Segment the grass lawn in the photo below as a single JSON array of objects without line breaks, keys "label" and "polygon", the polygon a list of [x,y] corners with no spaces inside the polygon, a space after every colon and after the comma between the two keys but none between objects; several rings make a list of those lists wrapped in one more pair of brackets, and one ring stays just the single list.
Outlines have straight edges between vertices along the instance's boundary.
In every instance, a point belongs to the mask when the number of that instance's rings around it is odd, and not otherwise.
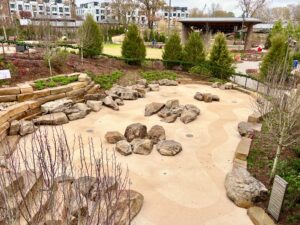
[{"label": "grass lawn", "polygon": [[[117,56],[121,56],[121,45],[119,44],[104,44],[103,53],[110,55]],[[146,50],[146,58],[162,59],[162,49],[150,48],[148,47]]]}]

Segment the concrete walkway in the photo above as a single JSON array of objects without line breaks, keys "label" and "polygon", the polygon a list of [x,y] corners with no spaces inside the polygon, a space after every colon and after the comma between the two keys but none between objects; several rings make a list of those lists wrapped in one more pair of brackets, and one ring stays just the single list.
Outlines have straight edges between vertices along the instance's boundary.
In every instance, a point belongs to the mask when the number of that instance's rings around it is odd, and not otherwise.
[{"label": "concrete walkway", "polygon": [[[245,120],[252,111],[250,107],[252,101],[249,96],[234,90],[226,90],[214,89],[208,86],[198,85],[182,85],[177,87],[162,87],[160,92],[147,93],[147,98],[134,101],[126,101],[125,106],[121,107],[119,112],[106,108],[97,113],[92,113],[84,119],[75,121],[65,125],[65,129],[70,138],[75,134],[81,134],[85,140],[92,135],[96,141],[102,140],[105,148],[114,151],[113,146],[105,143],[104,138],[105,132],[115,130],[123,133],[127,125],[137,122],[145,123],[148,128],[156,124],[162,125],[166,131],[167,139],[173,139],[183,144],[183,151],[175,157],[163,157],[154,149],[150,156],[137,155],[123,156],[117,153],[117,159],[124,167],[128,166],[132,183],[131,188],[140,192],[145,196],[145,202],[141,212],[131,224],[136,225],[253,225],[246,214],[246,210],[236,207],[226,196],[224,185],[225,174],[232,168],[232,161],[235,149],[240,139],[237,129],[238,122]],[[174,98],[179,99],[181,104],[196,104],[201,110],[201,114],[195,122],[185,125],[179,120],[172,124],[163,123],[158,116],[144,117],[144,108],[146,104],[153,102],[163,102]],[[196,91],[213,93],[220,96],[222,102],[206,103],[194,100],[193,96]]]}]

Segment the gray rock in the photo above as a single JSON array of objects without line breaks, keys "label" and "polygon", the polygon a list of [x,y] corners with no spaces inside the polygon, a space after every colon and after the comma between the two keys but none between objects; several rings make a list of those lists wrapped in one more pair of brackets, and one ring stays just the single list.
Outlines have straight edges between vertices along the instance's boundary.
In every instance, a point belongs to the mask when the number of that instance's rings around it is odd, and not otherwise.
[{"label": "gray rock", "polygon": [[171,110],[165,107],[158,112],[158,116],[162,118],[165,118],[172,115],[172,114]]},{"label": "gray rock", "polygon": [[106,133],[105,136],[106,141],[111,144],[115,144],[120,141],[123,140],[125,140],[124,134],[123,136],[120,132],[116,131],[110,131]]},{"label": "gray rock", "polygon": [[198,100],[199,101],[203,101],[203,94],[199,92],[196,92],[195,96],[194,94],[194,99]]},{"label": "gray rock", "polygon": [[213,96],[209,93],[204,93],[203,96],[203,101],[207,103],[211,103],[213,100]]},{"label": "gray rock", "polygon": [[186,106],[185,104],[185,109],[189,111],[193,111],[194,112],[198,115],[200,115],[200,109],[196,106],[191,104],[187,104]]},{"label": "gray rock", "polygon": [[84,118],[87,114],[91,112],[91,108],[89,108],[86,104],[82,103],[76,103],[70,108],[64,111],[67,115],[69,120],[71,121]]},{"label": "gray rock", "polygon": [[168,109],[172,109],[178,107],[179,107],[179,100],[177,99],[171,99],[173,100],[168,100],[165,105],[166,108]]},{"label": "gray rock", "polygon": [[87,114],[85,111],[78,111],[80,112],[75,112],[67,115],[68,119],[71,121],[72,121],[85,118]]},{"label": "gray rock", "polygon": [[93,110],[91,111],[97,112],[101,110],[102,108],[102,106],[103,102],[101,101],[88,100],[86,103],[87,106]]},{"label": "gray rock", "polygon": [[61,112],[57,112],[59,113],[55,113],[43,115],[39,117],[38,118],[33,120],[34,123],[38,125],[60,125],[68,123],[69,121],[65,113]]},{"label": "gray rock", "polygon": [[121,154],[125,156],[132,154],[132,150],[130,142],[129,144],[126,140],[122,140],[118,142],[117,141],[115,149]]},{"label": "gray rock", "polygon": [[118,106],[120,106],[124,105],[124,101],[121,99],[116,99],[115,102]]},{"label": "gray rock", "polygon": [[249,137],[253,136],[255,131],[252,124],[251,123],[242,121],[242,123],[241,121],[238,125],[238,131],[241,136],[244,137],[244,136]]},{"label": "gray rock", "polygon": [[219,88],[220,87],[220,83],[218,82],[214,82],[212,85],[213,88]]},{"label": "gray rock", "polygon": [[159,85],[166,86],[177,86],[178,84],[178,82],[174,80],[163,79],[158,81]]},{"label": "gray rock", "polygon": [[87,102],[88,100],[101,101],[106,97],[106,95],[101,93],[98,93],[94,94],[86,94],[84,97],[84,98]]},{"label": "gray rock", "polygon": [[230,82],[228,82],[224,84],[224,88],[227,89],[233,89],[233,84]]},{"label": "gray rock", "polygon": [[130,142],[134,139],[138,138],[142,139],[146,137],[147,135],[147,127],[144,125],[140,123],[135,123],[128,126],[127,127],[125,131],[125,135],[124,135],[128,142]]},{"label": "gray rock", "polygon": [[176,155],[182,151],[182,145],[179,143],[175,141],[171,140],[163,140],[158,143],[156,147],[158,151],[161,155],[168,156],[172,156]]},{"label": "gray rock", "polygon": [[149,155],[151,152],[153,148],[153,142],[151,140],[147,139],[134,139],[131,143],[133,153],[138,154],[145,155]]},{"label": "gray rock", "polygon": [[141,98],[145,98],[146,94],[146,92],[147,92],[145,88],[137,88],[135,89],[138,93],[138,97]]},{"label": "gray rock", "polygon": [[60,99],[58,100],[57,100],[45,103],[46,104],[41,105],[41,111],[44,113],[48,113],[63,112],[68,109],[73,105],[73,101],[69,99]]},{"label": "gray rock", "polygon": [[147,86],[151,89],[149,90],[154,92],[156,91],[159,91],[159,84],[150,84]]},{"label": "gray rock", "polygon": [[145,111],[144,115],[146,116],[150,116],[158,112],[163,108],[165,104],[161,103],[160,103],[152,102],[154,103],[147,104],[145,107]]},{"label": "gray rock", "polygon": [[191,122],[195,120],[196,120],[196,119],[198,115],[193,111],[185,109],[182,113],[180,119],[184,124],[190,123]]},{"label": "gray rock", "polygon": [[147,86],[147,80],[145,79],[139,79],[138,81],[137,79],[137,84],[140,85]]},{"label": "gray rock", "polygon": [[245,168],[241,167],[233,167],[233,170],[227,174],[225,181],[225,187],[228,198],[233,201],[236,205],[240,207],[247,208],[252,207],[253,203],[261,201],[266,200],[268,195],[268,191],[264,185],[253,177],[250,174]]},{"label": "gray rock", "polygon": [[160,120],[163,122],[168,123],[173,123],[177,120],[178,116],[175,114],[171,114],[171,115]]},{"label": "gray rock", "polygon": [[17,135],[19,133],[20,127],[20,122],[17,120],[13,120],[10,125],[9,134],[10,135]]},{"label": "gray rock", "polygon": [[171,114],[174,114],[178,116],[181,116],[182,113],[185,108],[186,107],[182,105],[178,105],[180,106],[171,109]]},{"label": "gray rock", "polygon": [[37,128],[32,121],[21,120],[20,123],[20,129],[19,134],[22,136],[26,136],[24,135],[30,134],[36,131]]},{"label": "gray rock", "polygon": [[215,95],[212,95],[212,101],[220,101],[220,100],[219,96]]},{"label": "gray rock", "polygon": [[161,126],[159,125],[155,125],[149,130],[148,134],[148,138],[153,141],[154,144],[157,144],[158,142],[166,139],[165,129]]},{"label": "gray rock", "polygon": [[103,101],[104,105],[106,105],[108,107],[112,108],[112,109],[117,111],[119,110],[119,106],[118,105],[113,99],[111,96],[106,96],[108,97],[105,97]]}]

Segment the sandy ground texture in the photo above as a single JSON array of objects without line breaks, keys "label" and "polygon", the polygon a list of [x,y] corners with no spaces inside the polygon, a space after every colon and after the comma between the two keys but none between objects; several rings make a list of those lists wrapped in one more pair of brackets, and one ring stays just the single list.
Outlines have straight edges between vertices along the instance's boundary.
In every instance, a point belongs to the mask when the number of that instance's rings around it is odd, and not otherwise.
[{"label": "sandy ground texture", "polygon": [[[89,137],[94,137],[95,144],[100,144],[100,139],[107,151],[114,151],[114,145],[110,145],[105,142],[104,136],[107,131],[119,131],[123,133],[129,124],[139,122],[145,124],[150,129],[152,125],[160,124],[165,128],[167,139],[172,139],[181,143],[183,147],[183,151],[175,157],[162,156],[154,149],[150,155],[138,155],[134,154],[126,157],[116,153],[117,159],[124,167],[128,167],[131,183],[131,189],[136,190],[143,194],[145,199],[142,210],[133,221],[131,225],[253,225],[246,213],[246,209],[237,208],[226,196],[224,185],[225,174],[232,169],[232,161],[235,149],[240,139],[237,129],[238,122],[245,120],[251,112],[252,99],[247,95],[234,90],[221,90],[202,85],[181,85],[176,87],[161,87],[159,92],[153,92],[147,93],[146,98],[135,101],[125,101],[125,105],[121,107],[119,112],[105,107],[97,113],[92,112],[86,118],[68,123],[63,127],[71,140],[75,136],[81,134],[86,145]],[[163,123],[158,116],[144,117],[144,109],[146,104],[153,102],[165,102],[171,99],[179,99],[181,104],[194,104],[200,108],[201,114],[196,121],[185,125],[179,119],[173,124]],[[220,95],[221,102],[206,103],[198,101],[192,98],[197,91]]]},{"label": "sandy ground texture", "polygon": [[[155,149],[149,156],[139,155],[122,156],[117,154],[118,159],[124,166],[128,166],[132,184],[131,188],[140,192],[145,196],[145,202],[141,212],[133,222],[133,225],[242,225],[252,225],[251,221],[246,214],[246,210],[236,207],[231,201],[227,199],[224,187],[225,174],[232,168],[232,161],[235,149],[240,139],[237,129],[238,121],[246,120],[251,111],[251,100],[249,96],[234,90],[222,90],[200,85],[181,85],[177,87],[161,87],[161,91],[148,93],[146,98],[135,101],[126,101],[118,112],[104,107],[99,113],[92,113],[84,119],[75,121],[65,125],[65,129],[70,137],[75,133],[81,133],[83,138],[92,136],[103,141],[104,145],[113,151],[113,146],[105,143],[104,136],[107,131],[117,131],[124,132],[127,125],[137,122],[144,123],[150,129],[152,125],[160,124],[165,128],[167,139],[173,139],[183,144],[183,151],[175,157],[162,157]],[[201,114],[195,122],[185,125],[179,120],[172,124],[163,123],[158,116],[144,117],[144,108],[146,104],[153,102],[164,102],[174,98],[179,99],[181,104],[196,104],[201,110]],[[207,103],[194,100],[193,96],[196,91],[213,93],[220,96],[221,102]]]}]

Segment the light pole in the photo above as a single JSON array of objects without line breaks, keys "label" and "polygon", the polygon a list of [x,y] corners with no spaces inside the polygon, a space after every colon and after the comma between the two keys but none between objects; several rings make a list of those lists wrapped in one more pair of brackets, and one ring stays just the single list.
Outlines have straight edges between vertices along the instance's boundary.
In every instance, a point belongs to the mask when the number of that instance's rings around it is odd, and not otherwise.
[{"label": "light pole", "polygon": [[170,35],[171,23],[170,25],[171,21],[171,0],[169,0],[169,5],[168,20],[168,33],[169,37]]}]

